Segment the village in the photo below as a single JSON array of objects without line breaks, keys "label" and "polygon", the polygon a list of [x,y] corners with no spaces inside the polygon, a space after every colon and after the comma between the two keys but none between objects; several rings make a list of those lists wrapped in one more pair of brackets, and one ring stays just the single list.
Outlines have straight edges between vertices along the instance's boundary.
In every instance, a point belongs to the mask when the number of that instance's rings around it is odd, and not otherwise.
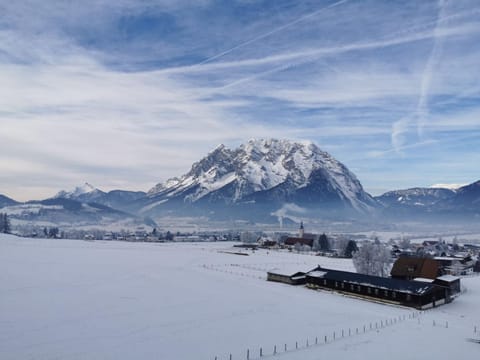
[{"label": "village", "polygon": [[[328,290],[368,300],[412,307],[423,310],[451,302],[457,296],[461,293],[461,276],[465,276],[480,272],[480,263],[478,259],[480,246],[471,244],[459,245],[458,243],[448,244],[443,241],[426,241],[414,245],[407,241],[402,241],[398,244],[394,243],[390,244],[390,258],[382,259],[388,263],[390,259],[393,263],[388,277],[324,268],[320,266],[312,269],[302,269],[294,267],[276,268],[269,271],[266,278],[270,281],[275,281],[292,285],[303,285],[310,289]],[[323,256],[338,256],[338,252],[329,248],[325,234],[319,235],[305,233],[303,223],[301,223],[297,237],[287,237],[281,245],[271,241],[262,241],[260,246],[274,249],[286,248],[290,250],[307,247],[312,249],[320,247],[323,251],[316,254]],[[343,255],[347,257],[355,256],[357,245],[350,240],[343,251]],[[367,258],[362,261],[374,261]]]}]

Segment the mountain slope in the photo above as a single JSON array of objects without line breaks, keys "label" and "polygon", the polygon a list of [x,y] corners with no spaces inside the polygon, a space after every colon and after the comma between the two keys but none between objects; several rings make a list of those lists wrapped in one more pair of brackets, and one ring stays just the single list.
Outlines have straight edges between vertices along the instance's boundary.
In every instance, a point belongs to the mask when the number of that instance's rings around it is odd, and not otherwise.
[{"label": "mountain slope", "polygon": [[102,191],[88,183],[86,183],[77,187],[71,191],[61,191],[52,198],[57,199],[61,198],[79,201],[79,202],[100,204],[111,208],[127,212],[132,211],[132,204],[146,196],[146,192],[138,191],[114,190],[107,192]]},{"label": "mountain slope", "polygon": [[199,210],[219,213],[224,209],[239,214],[254,210],[267,214],[287,203],[293,203],[303,208],[319,210],[332,213],[365,214],[373,210],[376,204],[372,197],[365,192],[357,178],[342,164],[310,142],[292,142],[287,140],[265,139],[254,139],[235,149],[229,149],[223,145],[219,146],[198,162],[194,163],[190,171],[179,178],[173,178],[152,188],[147,194],[149,200],[142,211],[148,213],[161,213],[165,211],[192,211]]},{"label": "mountain slope", "polygon": [[402,190],[398,190],[390,191],[374,198],[383,204],[382,205],[389,207],[396,206],[427,207],[443,200],[449,199],[455,196],[455,191],[450,189],[442,188],[423,188],[418,187]]},{"label": "mountain slope", "polygon": [[10,206],[18,204],[18,202],[4,195],[1,195],[0,193],[0,209],[6,206]]},{"label": "mountain slope", "polygon": [[390,218],[405,219],[447,221],[470,221],[472,217],[480,216],[480,181],[478,181],[454,190],[443,188],[415,188],[391,191],[374,198],[384,207],[383,214]]},{"label": "mountain slope", "polygon": [[6,212],[15,223],[21,223],[34,225],[38,225],[44,223],[54,224],[62,226],[104,225],[110,224],[114,222],[126,220],[133,221],[135,217],[124,212],[96,203],[86,203],[71,199],[61,198],[53,198],[39,201],[30,201],[25,203],[8,206],[1,209]]}]

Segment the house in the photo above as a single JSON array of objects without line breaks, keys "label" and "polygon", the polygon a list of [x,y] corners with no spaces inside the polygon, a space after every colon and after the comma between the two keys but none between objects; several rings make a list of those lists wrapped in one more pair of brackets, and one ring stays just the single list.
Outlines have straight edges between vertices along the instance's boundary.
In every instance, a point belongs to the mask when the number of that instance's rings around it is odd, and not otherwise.
[{"label": "house", "polygon": [[267,272],[267,280],[270,281],[281,282],[287,284],[294,285],[298,285],[305,284],[305,280],[306,274],[311,270],[311,267],[307,268],[300,268],[297,266],[288,266],[284,267],[278,267],[271,270]]},{"label": "house", "polygon": [[439,265],[436,261],[430,258],[425,258],[404,256],[400,256],[395,262],[392,268],[391,273],[391,277],[397,279],[407,280],[411,280],[415,278],[421,278],[434,279],[441,275]]},{"label": "house", "polygon": [[457,276],[458,275],[465,275],[473,273],[475,262],[471,257],[472,256],[466,255],[468,256],[461,256],[439,257],[434,258],[439,264],[442,274],[448,274]]},{"label": "house", "polygon": [[425,309],[437,306],[451,301],[450,292],[448,288],[432,283],[405,280],[367,275],[343,271],[332,270],[319,267],[318,268],[306,274],[305,280],[307,287],[314,289],[327,289],[350,294],[367,299],[413,307],[419,309]]}]

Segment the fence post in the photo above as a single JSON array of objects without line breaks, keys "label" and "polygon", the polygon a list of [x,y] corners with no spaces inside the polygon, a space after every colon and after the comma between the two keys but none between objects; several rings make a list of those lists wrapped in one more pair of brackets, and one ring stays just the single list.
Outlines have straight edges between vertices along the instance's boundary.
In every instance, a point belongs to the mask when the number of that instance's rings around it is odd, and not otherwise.
[{"label": "fence post", "polygon": [[349,336],[351,336],[351,329],[349,327]]},{"label": "fence post", "polygon": [[446,321],[446,328],[448,328],[448,321]]},{"label": "fence post", "polygon": [[287,345],[285,342],[284,347],[284,351],[287,352]]},{"label": "fence post", "polygon": [[308,337],[306,340],[306,347],[309,347]]},{"label": "fence post", "polygon": [[295,344],[296,348],[297,350],[298,348],[298,342],[297,340]]},{"label": "fence post", "polygon": [[342,328],[342,339],[344,336],[344,330]]},{"label": "fence post", "polygon": [[366,327],[364,324],[363,329],[364,334],[366,331]]},{"label": "fence post", "polygon": [[335,340],[336,336],[336,334],[337,333],[333,332],[333,340]]},{"label": "fence post", "polygon": [[327,342],[327,336],[325,334],[324,340],[326,344]]},{"label": "fence post", "polygon": [[435,324],[435,320],[433,320],[433,326],[437,325]]},{"label": "fence post", "polygon": [[232,360],[232,354],[229,355],[229,360]]},{"label": "fence post", "polygon": [[274,355],[277,353],[276,344],[274,347]]},{"label": "fence post", "polygon": [[247,354],[246,359],[249,360],[250,358],[249,349],[247,349]]},{"label": "fence post", "polygon": [[315,343],[317,346],[318,342],[318,337],[316,337],[315,339]]}]

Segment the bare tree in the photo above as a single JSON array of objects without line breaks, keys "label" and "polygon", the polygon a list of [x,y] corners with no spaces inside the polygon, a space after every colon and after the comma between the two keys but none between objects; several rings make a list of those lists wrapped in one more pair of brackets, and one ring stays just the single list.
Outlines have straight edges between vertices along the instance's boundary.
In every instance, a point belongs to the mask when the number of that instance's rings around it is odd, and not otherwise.
[{"label": "bare tree", "polygon": [[372,243],[370,242],[364,242],[358,251],[353,254],[353,263],[357,272],[359,273],[384,277],[388,276],[391,266],[392,260],[390,252],[385,245],[379,242]]}]

